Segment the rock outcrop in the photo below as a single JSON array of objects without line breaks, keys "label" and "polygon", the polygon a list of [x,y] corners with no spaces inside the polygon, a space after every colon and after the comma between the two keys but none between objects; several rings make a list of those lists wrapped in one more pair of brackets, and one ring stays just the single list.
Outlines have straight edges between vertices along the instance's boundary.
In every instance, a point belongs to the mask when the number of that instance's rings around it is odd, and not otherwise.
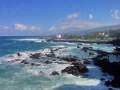
[{"label": "rock outcrop", "polygon": [[82,74],[88,71],[88,70],[85,65],[79,62],[72,62],[72,66],[69,66],[64,69],[60,72],[65,73],[71,74],[77,76]]},{"label": "rock outcrop", "polygon": [[113,80],[109,81],[106,81],[105,84],[109,86],[118,87],[120,87],[120,62],[110,62],[108,58],[105,58],[105,56],[96,56],[98,57],[94,58],[94,64],[100,67],[101,67],[101,68],[104,73],[108,73],[108,74],[113,76],[114,77]]},{"label": "rock outcrop", "polygon": [[35,54],[31,54],[30,57],[30,58],[39,59],[39,58],[41,55],[41,53],[33,53]]},{"label": "rock outcrop", "polygon": [[54,71],[49,75],[58,75],[60,74],[56,71]]}]

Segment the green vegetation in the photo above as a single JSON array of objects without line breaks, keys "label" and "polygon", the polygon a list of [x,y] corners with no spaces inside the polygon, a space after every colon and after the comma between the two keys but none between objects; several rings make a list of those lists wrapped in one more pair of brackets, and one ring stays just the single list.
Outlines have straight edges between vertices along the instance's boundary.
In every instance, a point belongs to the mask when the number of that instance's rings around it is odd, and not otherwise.
[{"label": "green vegetation", "polygon": [[109,31],[110,35],[110,37],[115,38],[120,38],[120,29],[118,30],[114,30],[116,31],[111,30]]},{"label": "green vegetation", "polygon": [[118,38],[120,38],[120,30],[107,30],[109,31],[100,32],[96,32],[84,35],[63,35],[63,38],[66,39],[72,39],[77,40],[81,39],[90,40],[112,40]]},{"label": "green vegetation", "polygon": [[96,33],[84,35],[63,35],[63,38],[66,39],[72,39],[77,40],[81,39],[90,40],[95,40],[100,39],[104,40],[109,38],[109,37],[106,33],[104,36],[104,33],[98,32],[96,32]]}]

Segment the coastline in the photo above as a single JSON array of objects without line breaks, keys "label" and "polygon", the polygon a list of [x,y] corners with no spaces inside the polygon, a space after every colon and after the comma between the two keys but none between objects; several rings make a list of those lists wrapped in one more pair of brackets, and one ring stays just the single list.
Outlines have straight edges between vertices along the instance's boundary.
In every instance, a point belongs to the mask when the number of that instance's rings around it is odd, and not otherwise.
[{"label": "coastline", "polygon": [[83,43],[91,43],[104,44],[111,44],[111,41],[113,40],[80,40],[68,39],[48,39],[47,41],[60,42],[70,42]]},{"label": "coastline", "polygon": [[[111,76],[107,74],[105,77],[103,72],[101,72],[100,68],[93,64],[93,57],[96,57],[98,54],[103,53],[102,50],[93,50],[90,48],[89,48],[91,44],[83,44],[82,46],[78,47],[77,48],[77,43],[73,44],[69,43],[63,43],[61,41],[61,44],[59,43],[48,48],[45,48],[41,50],[21,52],[19,52],[12,54],[4,56],[3,57],[4,60],[3,65],[4,63],[6,67],[13,68],[13,70],[11,69],[8,71],[12,74],[10,75],[8,74],[9,76],[8,78],[12,81],[12,84],[14,84],[17,86],[16,87],[20,84],[16,84],[13,80],[9,78],[10,77],[12,77],[18,82],[19,82],[18,77],[24,81],[21,81],[27,85],[31,86],[32,89],[36,87],[37,89],[34,90],[63,90],[60,88],[67,89],[75,89],[75,87],[82,90],[88,90],[88,88],[93,89],[102,90],[107,90],[110,88],[105,85],[104,84],[106,79],[107,80],[111,80]],[[28,41],[21,39],[23,40],[18,40],[18,42],[24,42],[31,43],[31,41],[29,39]],[[26,81],[32,79],[32,81],[29,81],[33,84],[30,84],[27,82]],[[113,88],[116,90],[119,90],[119,88],[110,87]],[[14,71],[14,69],[18,69],[20,70]],[[9,69],[5,67],[4,69],[6,70]],[[64,44],[66,44],[65,48],[64,46],[63,48]],[[103,77],[105,80],[101,80]],[[24,90],[26,86],[22,88]],[[36,42],[39,43],[44,43],[42,42]],[[6,83],[8,80],[9,79],[6,79]],[[98,89],[97,89],[98,87],[102,87]],[[33,40],[32,38],[32,42],[33,44]],[[80,71],[77,69],[81,69]],[[15,76],[16,74],[17,72],[17,76]],[[37,82],[36,80],[35,78],[37,78]],[[10,85],[9,81],[8,84],[9,85]],[[3,80],[5,79],[3,78],[2,78]],[[34,84],[35,81],[36,84]],[[56,43],[58,42],[53,42]],[[80,56],[82,57],[77,57]],[[2,61],[1,64],[2,66]],[[97,73],[99,74],[94,74]],[[23,74],[22,76],[20,75]],[[3,82],[2,85],[4,84]],[[65,86],[68,85],[67,87]],[[69,86],[70,84],[70,88]]]}]

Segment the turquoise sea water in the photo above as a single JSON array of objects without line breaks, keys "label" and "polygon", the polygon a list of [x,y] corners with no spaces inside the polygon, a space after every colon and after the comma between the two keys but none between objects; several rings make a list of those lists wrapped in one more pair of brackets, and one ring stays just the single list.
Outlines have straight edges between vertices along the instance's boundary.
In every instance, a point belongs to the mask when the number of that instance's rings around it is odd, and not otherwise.
[{"label": "turquoise sea water", "polygon": [[[31,51],[41,49],[47,48],[53,46],[61,45],[68,46],[74,46],[71,44],[72,45],[65,43],[61,43],[63,42],[59,43],[55,43],[43,42],[39,42],[42,40],[38,37],[0,37],[0,56],[1,56],[14,53],[22,51]],[[84,45],[82,46],[86,46],[90,47],[89,46],[94,48],[95,49],[99,49],[104,50],[111,51],[113,50],[113,46],[112,45],[100,44],[92,44],[90,45]]]},{"label": "turquoise sea water", "polygon": [[[0,37],[0,56],[2,56],[8,54],[14,53],[18,51],[22,51],[35,50],[46,48],[52,45],[53,44],[47,43],[38,43],[31,40],[32,41],[24,41],[24,39],[29,39],[27,38],[32,39],[32,37]],[[35,38],[33,39],[38,39],[36,38]],[[20,40],[22,41],[19,41]]]},{"label": "turquoise sea water", "polygon": [[11,54],[22,51],[32,51],[41,49],[48,48],[52,46],[63,45],[67,45],[67,43],[54,43],[50,42],[52,43],[48,42],[41,42],[41,39],[38,37],[0,37],[0,56],[7,55],[7,54]]},{"label": "turquoise sea water", "polygon": [[[96,77],[94,71],[100,74],[98,74],[98,78],[101,75],[99,70],[97,71],[96,71],[96,67],[90,66],[90,71],[92,71],[93,78],[76,77],[71,75],[61,74],[58,76],[51,76],[50,77],[49,72],[53,71],[58,70],[58,71],[66,65],[53,64],[45,65],[43,65],[38,67],[34,67],[29,65],[17,64],[1,63],[0,66],[0,90],[54,90],[52,89],[59,90],[88,90],[88,87],[90,88],[89,90],[107,90],[105,86],[101,84],[100,80],[97,78]],[[61,53],[64,54],[70,52],[71,55],[76,55],[81,58],[87,58],[88,55],[76,48],[77,46],[77,44],[72,43],[54,42],[46,42],[38,37],[0,37],[0,56],[3,57],[9,54],[13,54],[17,52],[32,51],[48,48],[55,47],[59,47],[63,46],[68,48],[69,50],[69,51]],[[89,46],[94,48],[95,49],[101,49],[109,51],[111,51],[113,50],[113,46],[109,45],[97,44],[86,45],[88,44],[80,46],[82,47],[85,46],[89,47]],[[72,85],[74,89],[66,88],[70,85],[71,87]],[[41,71],[45,72],[45,73],[38,75],[39,71],[40,73]],[[64,87],[62,87],[59,86],[63,86]],[[67,87],[65,86],[68,85]],[[98,88],[99,87],[101,88]]]}]

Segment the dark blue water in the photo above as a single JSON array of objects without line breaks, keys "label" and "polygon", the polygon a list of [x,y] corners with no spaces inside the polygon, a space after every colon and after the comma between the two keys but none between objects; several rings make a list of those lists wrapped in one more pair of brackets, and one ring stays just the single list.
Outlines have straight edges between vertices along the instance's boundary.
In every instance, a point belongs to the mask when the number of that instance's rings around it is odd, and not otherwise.
[{"label": "dark blue water", "polygon": [[32,41],[26,41],[22,40],[24,41],[19,41],[19,39],[34,39],[32,38],[37,39],[41,38],[39,37],[0,37],[0,56],[7,55],[5,54],[10,54],[21,51],[28,51],[41,49],[49,47],[53,45],[52,43],[44,42],[40,43]]},{"label": "dark blue water", "polygon": [[[25,36],[19,37],[21,36],[11,36],[13,37],[8,36],[4,36],[2,37],[1,35],[0,40],[0,56],[3,56],[8,54],[12,54],[17,52],[26,51],[32,51],[41,49],[48,48],[52,46],[56,46],[60,45],[69,46],[70,44],[64,43],[60,43],[54,42],[56,43],[44,42],[36,42],[41,40],[41,37],[32,37],[28,36],[30,37]],[[99,44],[92,44],[91,46],[96,49],[106,50],[108,51],[112,51],[113,47],[112,45],[107,45],[101,44],[97,45]],[[28,40],[25,40],[26,39]]]}]

